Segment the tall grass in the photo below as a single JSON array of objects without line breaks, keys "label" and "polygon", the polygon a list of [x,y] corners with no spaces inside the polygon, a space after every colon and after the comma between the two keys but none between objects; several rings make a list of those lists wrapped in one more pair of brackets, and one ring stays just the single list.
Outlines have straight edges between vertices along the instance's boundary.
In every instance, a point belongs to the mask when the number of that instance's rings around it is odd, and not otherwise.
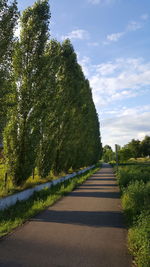
[{"label": "tall grass", "polygon": [[143,181],[144,183],[148,183],[146,182],[150,181],[150,167],[146,166],[147,167],[139,166],[126,166],[122,167],[119,167],[117,174],[118,180],[118,182],[122,190],[125,186],[126,188],[129,184],[130,183],[137,181]]},{"label": "tall grass", "polygon": [[134,257],[136,262],[139,267],[149,267],[150,265],[150,213],[148,212],[142,212],[140,216],[138,217],[137,221],[134,225],[134,226],[129,229],[128,237],[129,247],[130,250]]},{"label": "tall grass", "polygon": [[128,240],[129,248],[131,252],[134,256],[136,263],[139,267],[150,267],[150,167],[130,166],[124,167],[119,167],[117,174],[118,182],[120,186],[122,194],[122,204],[126,217],[129,228],[128,236]]},{"label": "tall grass", "polygon": [[124,190],[122,197],[122,205],[127,217],[129,225],[133,223],[132,222],[136,221],[138,215],[139,215],[144,211],[148,209],[150,209],[150,182],[145,184],[144,183],[143,181],[137,181],[130,183],[128,187]]}]

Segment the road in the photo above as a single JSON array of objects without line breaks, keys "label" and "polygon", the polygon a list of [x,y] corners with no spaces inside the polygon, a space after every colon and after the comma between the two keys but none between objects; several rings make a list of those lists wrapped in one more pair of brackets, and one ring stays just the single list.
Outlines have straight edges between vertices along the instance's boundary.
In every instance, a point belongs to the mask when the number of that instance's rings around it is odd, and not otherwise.
[{"label": "road", "polygon": [[97,173],[93,175],[81,186],[68,195],[63,198],[55,204],[44,211],[19,228],[13,233],[0,241],[0,267],[6,266],[13,267],[39,267],[109,267],[131,267],[131,258],[126,248],[127,231],[124,224],[120,200],[120,193],[112,169],[109,165],[105,164]]}]

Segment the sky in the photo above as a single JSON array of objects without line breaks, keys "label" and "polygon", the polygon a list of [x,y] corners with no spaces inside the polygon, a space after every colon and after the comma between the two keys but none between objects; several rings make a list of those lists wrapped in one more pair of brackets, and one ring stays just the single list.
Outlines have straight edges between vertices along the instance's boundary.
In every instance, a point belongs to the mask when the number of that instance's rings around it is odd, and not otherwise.
[{"label": "sky", "polygon": [[[114,145],[118,144],[122,146],[134,139],[142,140],[145,135],[150,135],[150,0],[50,0],[51,18],[50,28],[51,38],[55,38],[61,42],[66,38],[70,38],[78,57],[78,60],[81,65],[85,75],[89,79],[92,90],[93,99],[99,116],[101,137],[103,145],[109,144],[114,150]],[[34,3],[34,0],[18,0],[18,6],[21,11]]]}]

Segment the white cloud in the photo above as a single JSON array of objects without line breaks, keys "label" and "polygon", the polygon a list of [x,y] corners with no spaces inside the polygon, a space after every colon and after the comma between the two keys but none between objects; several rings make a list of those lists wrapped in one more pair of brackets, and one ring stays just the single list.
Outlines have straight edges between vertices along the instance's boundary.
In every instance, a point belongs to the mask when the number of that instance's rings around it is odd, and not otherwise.
[{"label": "white cloud", "polygon": [[102,1],[100,0],[89,0],[89,3],[96,4],[98,4]]},{"label": "white cloud", "polygon": [[129,32],[131,32],[136,31],[140,29],[144,26],[144,21],[148,20],[149,17],[148,14],[145,14],[141,15],[141,16],[139,21],[133,21],[135,20],[130,21],[124,31],[115,33],[112,33],[108,35],[107,34],[106,41],[103,42],[104,45],[107,45],[111,43],[111,42],[115,42],[119,41],[120,38],[125,35]]},{"label": "white cloud", "polygon": [[68,38],[71,39],[77,39],[82,40],[89,39],[89,34],[86,30],[80,29],[76,29],[78,30],[74,30],[66,35],[62,36],[61,39],[63,40]]},{"label": "white cloud", "polygon": [[[95,65],[91,63],[90,58],[85,57],[81,60],[79,55],[79,61],[82,66],[84,71],[90,82],[92,88],[93,98],[100,118],[102,139],[103,144],[110,144],[112,147],[116,143],[123,145],[129,142],[133,138],[137,138],[141,139],[146,135],[150,135],[150,127],[149,123],[150,119],[150,105],[146,106],[139,106],[135,108],[118,107],[118,104],[121,99],[123,100],[146,94],[150,91],[150,62],[146,62],[141,58],[119,58],[115,60],[100,64]],[[117,108],[111,108],[114,103]]]},{"label": "white cloud", "polygon": [[113,64],[113,62],[110,62],[106,63],[97,65],[97,72],[101,74],[102,76],[106,76],[114,73],[114,72],[117,68],[118,67],[117,64]]},{"label": "white cloud", "polygon": [[148,20],[149,19],[149,15],[146,13],[144,14],[142,14],[141,17],[142,20]]},{"label": "white cloud", "polygon": [[127,29],[127,31],[135,31],[142,28],[143,25],[140,23],[142,22],[132,21],[128,24]]},{"label": "white cloud", "polygon": [[150,86],[150,62],[146,62],[141,58],[119,58],[113,61],[95,65],[91,64],[90,59],[91,58],[85,57],[83,59],[79,59],[79,63],[82,65],[85,75],[89,78],[91,86],[93,90],[93,98],[96,104],[98,110],[100,110],[102,106],[105,106],[118,100],[129,98],[132,98],[138,95],[142,95],[143,93],[147,93],[147,86]]},{"label": "white cloud", "polygon": [[113,33],[109,35],[107,35],[107,40],[110,41],[114,41],[115,42],[119,40],[125,33],[123,32],[119,32],[117,33]]},{"label": "white cloud", "polygon": [[82,67],[83,73],[84,71],[85,76],[88,76],[86,77],[90,76],[90,71],[89,66],[91,65],[90,62],[90,58],[88,57],[84,57],[81,59],[80,60],[80,55],[81,54],[77,53],[77,58],[78,56],[79,63]]},{"label": "white cloud", "polygon": [[97,42],[90,42],[89,41],[88,46],[96,47],[99,46],[99,43]]},{"label": "white cloud", "polygon": [[114,2],[114,0],[88,0],[88,2],[94,5],[101,4],[105,4],[103,5],[107,4],[110,4]]},{"label": "white cloud", "polygon": [[149,123],[150,119],[150,106],[138,106],[134,108],[125,108],[119,109],[114,111],[109,118],[101,120],[101,130],[103,138],[102,141],[104,145],[109,143],[114,149],[114,144],[116,143],[122,145],[126,144],[134,138],[135,139],[143,139],[145,135],[150,135],[150,127]]}]

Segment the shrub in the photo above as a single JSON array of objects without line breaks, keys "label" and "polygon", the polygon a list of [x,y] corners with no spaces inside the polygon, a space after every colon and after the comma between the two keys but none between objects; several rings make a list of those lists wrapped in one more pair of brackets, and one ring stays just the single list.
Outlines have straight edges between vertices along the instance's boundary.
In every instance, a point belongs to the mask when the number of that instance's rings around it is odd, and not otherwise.
[{"label": "shrub", "polygon": [[129,183],[137,181],[143,181],[145,183],[149,181],[150,181],[150,167],[132,166],[127,166],[125,167],[119,167],[119,169],[117,173],[118,182],[122,190],[124,188],[122,187],[126,187],[130,184]]},{"label": "shrub", "polygon": [[124,191],[122,198],[122,205],[125,212],[127,216],[128,223],[131,224],[135,219],[136,221],[136,216],[140,214],[142,211],[150,208],[150,183],[148,183],[145,185],[143,181],[135,181],[134,183],[130,183],[129,185]]},{"label": "shrub", "polygon": [[150,223],[150,212],[143,212],[139,217],[137,222],[135,226],[130,229],[129,230],[128,238],[129,248],[131,252],[134,256],[137,264],[139,267],[149,267],[150,265]]},{"label": "shrub", "polygon": [[124,167],[119,167],[117,174],[118,182],[120,186],[122,193],[122,205],[126,215],[127,221],[130,227],[128,234],[128,240],[129,248],[133,256],[138,267],[149,267],[150,265],[150,206],[150,167],[146,166],[128,166]]}]

